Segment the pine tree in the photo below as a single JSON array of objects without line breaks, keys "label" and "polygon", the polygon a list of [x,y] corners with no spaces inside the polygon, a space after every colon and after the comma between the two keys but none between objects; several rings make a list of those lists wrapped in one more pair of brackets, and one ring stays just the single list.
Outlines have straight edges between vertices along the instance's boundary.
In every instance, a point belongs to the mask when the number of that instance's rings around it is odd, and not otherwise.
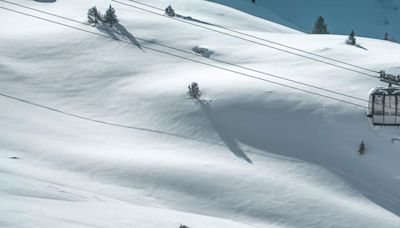
[{"label": "pine tree", "polygon": [[388,32],[386,32],[384,36],[384,40],[389,41],[390,40]]},{"label": "pine tree", "polygon": [[319,16],[316,21],[314,25],[313,32],[313,34],[329,34],[328,27],[327,29],[327,24],[325,22],[324,18],[321,16]]},{"label": "pine tree", "polygon": [[170,17],[174,17],[176,15],[174,10],[170,4],[165,10],[165,14]]},{"label": "pine tree", "polygon": [[364,155],[365,153],[365,149],[366,151],[365,146],[365,145],[364,141],[362,141],[359,147],[359,150],[358,151],[360,155]]},{"label": "pine tree", "polygon": [[96,6],[93,7],[88,10],[87,16],[88,18],[88,23],[97,25],[98,24],[102,21],[102,17],[100,13],[97,9]]},{"label": "pine tree", "polygon": [[116,14],[115,9],[110,5],[106,12],[106,14],[104,16],[103,22],[110,25],[112,27],[113,25],[118,23],[119,21]]},{"label": "pine tree", "polygon": [[188,92],[188,93],[191,97],[196,99],[200,98],[201,94],[198,84],[199,83],[193,82],[192,84],[188,86],[189,91]]},{"label": "pine tree", "polygon": [[356,32],[352,31],[349,36],[346,42],[348,43],[346,44],[352,45],[356,45],[356,42],[355,33]]}]

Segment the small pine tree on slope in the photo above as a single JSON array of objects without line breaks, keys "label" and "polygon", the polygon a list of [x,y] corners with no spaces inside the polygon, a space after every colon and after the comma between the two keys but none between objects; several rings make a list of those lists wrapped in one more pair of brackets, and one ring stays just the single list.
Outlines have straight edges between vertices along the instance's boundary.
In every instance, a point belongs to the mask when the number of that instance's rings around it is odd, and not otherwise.
[{"label": "small pine tree on slope", "polygon": [[316,21],[314,25],[313,32],[313,34],[329,34],[328,27],[327,29],[327,24],[325,22],[324,18],[321,16],[319,16]]},{"label": "small pine tree on slope", "polygon": [[384,36],[384,40],[389,41],[390,39],[389,40],[389,35],[387,31]]},{"label": "small pine tree on slope", "polygon": [[346,42],[348,43],[346,44],[352,45],[356,45],[356,42],[355,33],[356,32],[352,31],[349,36]]},{"label": "small pine tree on slope", "polygon": [[175,17],[175,15],[176,15],[174,10],[170,4],[165,10],[165,14],[169,16],[170,17]]},{"label": "small pine tree on slope", "polygon": [[98,24],[102,21],[102,17],[100,13],[95,6],[91,8],[88,11],[87,15],[88,19],[88,23],[97,25]]},{"label": "small pine tree on slope", "polygon": [[201,91],[200,91],[198,83],[194,82],[188,86],[188,91],[189,89],[188,93],[192,98],[196,99],[200,98],[201,94]]},{"label": "small pine tree on slope", "polygon": [[103,22],[111,26],[112,27],[113,25],[118,23],[119,21],[116,14],[115,9],[110,5],[106,12],[106,14],[104,16]]},{"label": "small pine tree on slope", "polygon": [[364,155],[366,150],[364,141],[363,140],[359,146],[359,150],[358,151],[360,155]]}]

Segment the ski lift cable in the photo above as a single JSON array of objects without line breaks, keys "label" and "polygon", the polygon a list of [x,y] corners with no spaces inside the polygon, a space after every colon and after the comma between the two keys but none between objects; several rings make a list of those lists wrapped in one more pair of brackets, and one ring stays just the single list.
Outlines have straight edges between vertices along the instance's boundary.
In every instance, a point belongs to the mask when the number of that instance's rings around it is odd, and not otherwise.
[{"label": "ski lift cable", "polygon": [[[239,75],[277,85],[295,90],[306,93],[332,100],[362,108],[367,108],[367,106],[356,103],[317,92],[311,91],[286,84],[273,81],[259,77],[245,73],[237,71],[223,67],[204,62],[198,60],[183,56],[171,53],[153,48],[145,46],[140,46],[144,49],[150,50],[156,52],[182,59],[192,62],[211,67],[233,73]],[[119,41],[125,43],[136,46],[136,44],[132,42],[117,39],[117,38],[94,32],[77,27],[66,24],[37,16],[22,12],[12,9],[0,6],[0,8],[9,11],[19,14],[35,18],[44,21],[48,22],[73,29],[79,31],[106,38]]]},{"label": "ski lift cable", "polygon": [[[329,60],[343,64],[350,66],[367,71],[374,73],[379,73],[379,71],[374,70],[364,67],[353,64],[340,60],[325,56],[321,55],[308,51],[302,50],[302,49],[287,45],[274,41],[264,38],[256,36],[246,33],[220,26],[216,26],[218,27],[224,30],[225,30],[239,34],[253,38],[264,41],[280,46],[294,50],[305,53],[311,55]],[[129,1],[138,4],[161,11],[164,11],[164,9],[151,5],[147,4],[134,0],[127,0]]]},{"label": "ski lift cable", "polygon": [[[261,71],[246,67],[235,64],[222,60],[221,60],[214,58],[210,57],[207,59],[210,59],[214,61],[232,66],[246,70],[272,77],[291,82],[312,88],[324,91],[335,94],[353,99],[358,100],[365,102],[369,102],[368,100],[357,97],[343,93],[313,85],[309,84],[299,81],[280,76],[273,74]],[[42,13],[57,17],[68,20],[78,23],[90,26],[90,24],[55,14],[29,7],[14,3],[10,3],[14,5],[15,5],[32,10]],[[149,43],[168,48],[188,54],[196,56],[200,56],[200,55],[180,49],[169,46],[152,41],[148,41],[148,40],[135,37],[138,41],[139,40]],[[0,0],[0,1],[4,1],[4,0]]]},{"label": "ski lift cable", "polygon": [[[165,17],[165,15],[146,9],[126,3],[116,0],[111,0],[111,1],[133,8],[166,18],[168,18],[176,21],[205,29],[211,31],[225,35],[242,40],[266,47],[300,57],[332,66],[346,70],[366,76],[375,78],[379,77],[358,70],[352,69],[348,67],[342,66],[316,58],[297,53],[291,51],[276,47],[263,43],[248,39],[235,35],[225,32],[214,29],[184,20],[178,19],[174,17]],[[322,58],[339,63],[374,73],[379,73],[379,71],[369,69],[342,61],[331,58],[326,57],[310,52],[309,52],[276,42],[254,36],[253,38],[266,41],[267,42],[307,54]],[[239,34],[241,33],[234,30],[230,32],[235,32]],[[229,31],[230,29],[219,27]],[[251,37],[251,35],[245,35]],[[129,1],[133,0],[126,0]],[[241,34],[244,35],[245,33]]]}]

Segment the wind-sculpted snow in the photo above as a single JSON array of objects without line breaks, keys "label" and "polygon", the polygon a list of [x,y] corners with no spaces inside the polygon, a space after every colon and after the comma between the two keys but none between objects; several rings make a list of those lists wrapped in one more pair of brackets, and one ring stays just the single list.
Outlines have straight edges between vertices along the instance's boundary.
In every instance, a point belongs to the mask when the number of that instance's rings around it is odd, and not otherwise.
[{"label": "wind-sculpted snow", "polygon": [[[397,128],[381,128],[371,126],[362,108],[327,99],[245,76],[247,74],[365,105],[364,102],[247,70],[214,62],[214,58],[365,99],[372,87],[382,84],[376,79],[285,53],[242,40],[194,27],[118,4],[113,4],[121,23],[112,28],[103,26],[98,28],[31,11],[0,1],[0,6],[10,8],[111,37],[98,36],[0,9],[5,22],[0,31],[0,169],[0,227],[104,227],[177,228],[183,223],[191,228],[338,227],[400,227],[400,221],[400,153],[399,132]],[[357,39],[363,49],[345,44],[346,35],[311,36],[209,1],[191,0],[177,0],[170,2],[155,0],[144,2],[164,8],[170,3],[178,13],[198,20],[203,25],[218,29],[225,27],[372,69],[398,73],[400,46],[394,43],[364,38]],[[50,4],[19,0],[18,3],[84,22],[88,8],[95,4],[103,13],[109,1],[60,1]],[[155,52],[146,47],[216,65],[244,73],[240,75]],[[197,81],[202,95],[198,100],[188,98],[188,84]],[[211,59],[197,54],[192,47],[200,47],[212,52]],[[362,157],[356,152],[361,141],[366,142],[366,154]],[[155,44],[157,43],[183,49],[185,53]],[[152,40],[148,44],[140,39]]]}]

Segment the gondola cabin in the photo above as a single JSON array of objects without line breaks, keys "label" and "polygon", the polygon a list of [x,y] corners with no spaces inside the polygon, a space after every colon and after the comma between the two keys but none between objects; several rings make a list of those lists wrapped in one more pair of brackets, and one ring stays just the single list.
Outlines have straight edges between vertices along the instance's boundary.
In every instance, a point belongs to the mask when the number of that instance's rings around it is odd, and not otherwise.
[{"label": "gondola cabin", "polygon": [[389,87],[376,87],[370,91],[369,100],[368,110],[367,114],[371,119],[374,125],[400,126],[400,87],[393,87],[391,84],[400,85],[400,76],[387,75],[384,71],[381,74],[380,79],[381,81],[389,83]]},{"label": "gondola cabin", "polygon": [[400,88],[388,87],[378,87],[370,91],[368,112],[368,116],[372,118],[373,125],[400,125]]}]

